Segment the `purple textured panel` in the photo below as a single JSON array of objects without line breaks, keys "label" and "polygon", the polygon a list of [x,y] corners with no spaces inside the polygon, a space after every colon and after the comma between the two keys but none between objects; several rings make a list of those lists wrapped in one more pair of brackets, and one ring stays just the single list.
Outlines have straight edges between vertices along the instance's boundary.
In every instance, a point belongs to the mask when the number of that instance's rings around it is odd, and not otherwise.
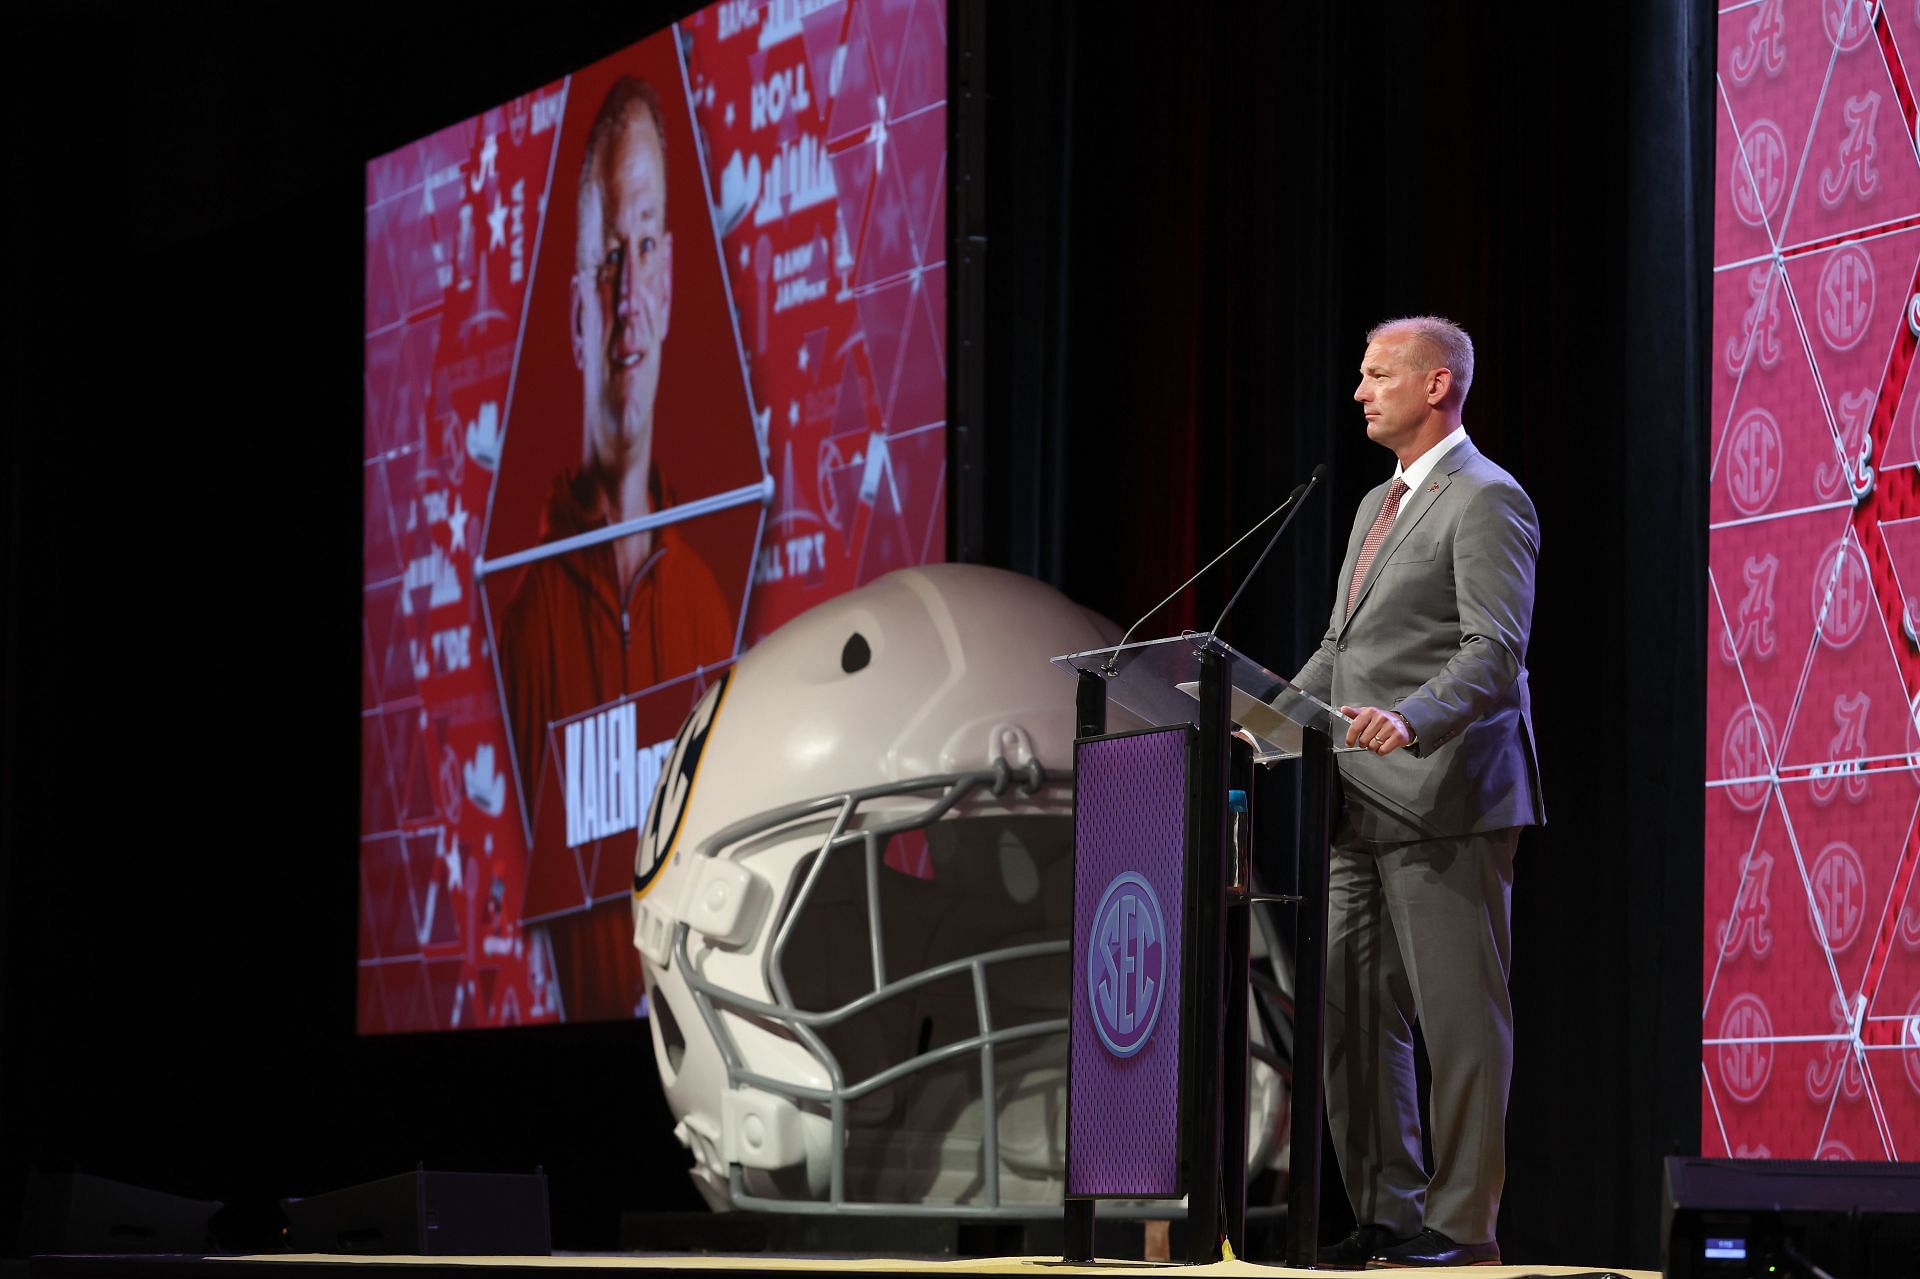
[{"label": "purple textured panel", "polygon": [[1180,727],[1079,744],[1076,760],[1075,875],[1067,1172],[1067,1194],[1078,1196],[1179,1196],[1180,1017],[1182,914],[1190,728]]}]

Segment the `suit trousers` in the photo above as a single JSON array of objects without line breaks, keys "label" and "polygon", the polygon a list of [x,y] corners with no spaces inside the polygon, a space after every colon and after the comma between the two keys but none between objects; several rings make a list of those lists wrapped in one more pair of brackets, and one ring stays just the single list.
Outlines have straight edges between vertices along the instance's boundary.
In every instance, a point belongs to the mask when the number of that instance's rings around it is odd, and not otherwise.
[{"label": "suit trousers", "polygon": [[[1336,828],[1331,856],[1325,1065],[1328,1115],[1343,1178],[1358,1223],[1378,1223],[1406,1236],[1430,1227],[1461,1243],[1492,1242],[1504,1177],[1504,1127],[1512,1064],[1512,1014],[1509,996],[1511,887],[1518,828],[1405,843],[1377,843],[1358,839],[1344,817]],[[1412,1025],[1419,1019],[1432,1071],[1429,1113],[1434,1166],[1430,1177],[1423,1166]]]}]

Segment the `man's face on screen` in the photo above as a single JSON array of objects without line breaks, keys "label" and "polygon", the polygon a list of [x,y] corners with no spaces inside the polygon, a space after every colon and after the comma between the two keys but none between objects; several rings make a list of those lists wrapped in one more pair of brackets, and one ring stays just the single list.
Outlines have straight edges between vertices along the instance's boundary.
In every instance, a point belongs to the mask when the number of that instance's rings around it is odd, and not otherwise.
[{"label": "man's face on screen", "polygon": [[1420,358],[1419,345],[1410,335],[1383,334],[1369,345],[1364,356],[1354,397],[1363,409],[1369,438],[1389,449],[1398,449],[1412,440],[1429,417],[1433,405],[1430,394],[1431,372]]},{"label": "man's face on screen", "polygon": [[650,447],[654,405],[660,377],[661,347],[667,333],[671,300],[671,236],[665,226],[666,174],[656,127],[643,104],[631,111],[623,127],[608,139],[599,169],[598,229],[584,224],[596,220],[583,215],[582,237],[597,232],[597,243],[583,243],[583,248],[597,250],[598,264],[582,283],[591,291],[581,307],[580,330],[581,363],[594,452],[603,463],[614,464]]}]

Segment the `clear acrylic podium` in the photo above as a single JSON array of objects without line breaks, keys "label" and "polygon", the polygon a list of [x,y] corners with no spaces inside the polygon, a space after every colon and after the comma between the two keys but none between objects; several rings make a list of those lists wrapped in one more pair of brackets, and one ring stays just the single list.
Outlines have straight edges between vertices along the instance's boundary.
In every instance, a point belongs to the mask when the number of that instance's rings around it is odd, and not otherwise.
[{"label": "clear acrylic podium", "polygon": [[[1205,1264],[1221,1259],[1221,1239],[1245,1247],[1250,878],[1235,886],[1229,843],[1229,790],[1250,794],[1250,768],[1298,758],[1301,767],[1300,848],[1287,1262],[1312,1265],[1317,1245],[1324,1098],[1321,1066],[1325,997],[1328,844],[1333,810],[1334,754],[1346,752],[1347,717],[1223,641],[1204,633],[1183,634],[1056,657],[1052,664],[1078,680],[1076,786],[1082,748],[1152,730],[1179,727],[1189,734],[1181,954],[1179,1185],[1188,1199],[1188,1263]],[[1071,1138],[1065,1219],[1066,1261],[1092,1261],[1095,1191],[1077,1190]],[[1070,1023],[1093,1016],[1077,974]],[[1074,1083],[1069,1079],[1069,1132],[1073,1132]],[[1085,947],[1076,921],[1076,954]]]}]

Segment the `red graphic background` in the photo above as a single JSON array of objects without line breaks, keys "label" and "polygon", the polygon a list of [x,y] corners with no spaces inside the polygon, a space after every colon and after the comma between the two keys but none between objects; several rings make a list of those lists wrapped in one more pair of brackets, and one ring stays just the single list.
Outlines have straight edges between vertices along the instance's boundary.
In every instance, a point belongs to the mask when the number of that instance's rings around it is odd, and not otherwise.
[{"label": "red graphic background", "polygon": [[[580,386],[567,331],[577,180],[586,127],[614,76],[644,75],[663,96],[675,286],[656,414],[656,458],[679,503],[771,481],[771,496],[676,525],[745,614],[740,649],[815,603],[897,567],[945,556],[945,31],[940,3],[843,0],[792,20],[792,5],[714,6],[591,67],[368,163],[366,192],[365,451],[359,1028],[370,1033],[556,1021],[645,1010],[628,930],[634,831],[567,847],[558,787],[524,798],[512,761],[492,635],[523,568],[488,573],[487,562],[534,547],[552,476],[580,461]],[[670,738],[717,668],[680,672],[632,695],[640,750]],[[735,154],[765,190],[790,191],[797,156],[813,157],[803,195],[738,210],[725,170]]]},{"label": "red graphic background", "polygon": [[1887,1159],[1920,1158],[1920,842],[1920,739],[1912,706],[1920,687],[1920,460],[1911,431],[1920,391],[1913,369],[1920,290],[1920,177],[1909,66],[1919,66],[1920,17],[1855,0],[1765,0],[1721,10],[1719,31],[1709,576],[1707,763],[1702,1048],[1704,1154],[1740,1157]]}]

